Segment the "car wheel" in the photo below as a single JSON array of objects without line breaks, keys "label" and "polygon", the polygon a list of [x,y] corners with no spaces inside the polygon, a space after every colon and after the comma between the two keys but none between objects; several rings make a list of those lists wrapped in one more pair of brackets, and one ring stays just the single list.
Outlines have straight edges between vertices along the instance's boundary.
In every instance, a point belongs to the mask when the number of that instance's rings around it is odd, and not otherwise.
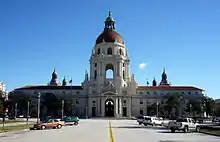
[{"label": "car wheel", "polygon": [[147,124],[144,124],[144,126],[147,126]]},{"label": "car wheel", "polygon": [[175,133],[175,129],[171,129],[171,132],[174,133]]},{"label": "car wheel", "polygon": [[143,123],[139,122],[139,126],[140,125]]},{"label": "car wheel", "polygon": [[184,133],[187,133],[188,131],[188,126],[185,126],[184,129]]},{"label": "car wheel", "polygon": [[152,126],[155,126],[157,124],[153,123]]},{"label": "car wheel", "polygon": [[200,127],[198,125],[196,128],[196,132],[200,132]]},{"label": "car wheel", "polygon": [[57,126],[58,130],[59,129],[63,126],[59,124]]},{"label": "car wheel", "polygon": [[47,126],[43,125],[41,126],[41,130],[43,130],[47,128],[45,127]]},{"label": "car wheel", "polygon": [[162,121],[161,126],[165,126],[164,125]]}]

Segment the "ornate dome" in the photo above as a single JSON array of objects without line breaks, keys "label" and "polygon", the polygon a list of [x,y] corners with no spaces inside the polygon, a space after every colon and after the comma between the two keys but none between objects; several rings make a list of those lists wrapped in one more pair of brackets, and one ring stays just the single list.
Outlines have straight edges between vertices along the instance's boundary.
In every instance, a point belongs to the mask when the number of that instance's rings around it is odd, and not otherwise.
[{"label": "ornate dome", "polygon": [[115,22],[112,16],[111,12],[109,12],[109,14],[107,18],[106,18],[104,31],[100,34],[96,41],[96,45],[97,44],[104,42],[117,42],[123,44],[124,44],[123,37],[122,39],[121,35],[116,32],[115,26]]},{"label": "ornate dome", "polygon": [[102,43],[103,41],[106,42],[117,42],[123,44],[124,44],[124,42],[121,36],[114,30],[109,29],[105,29],[102,33],[101,36],[100,34],[96,41],[96,44]]}]

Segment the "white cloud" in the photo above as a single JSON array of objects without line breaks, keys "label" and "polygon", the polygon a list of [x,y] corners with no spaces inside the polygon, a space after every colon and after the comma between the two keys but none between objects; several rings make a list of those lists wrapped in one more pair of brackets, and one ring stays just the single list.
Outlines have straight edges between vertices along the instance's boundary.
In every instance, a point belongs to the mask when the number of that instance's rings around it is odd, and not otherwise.
[{"label": "white cloud", "polygon": [[140,65],[139,63],[139,68],[142,69],[144,69],[147,65],[147,63],[141,63]]}]

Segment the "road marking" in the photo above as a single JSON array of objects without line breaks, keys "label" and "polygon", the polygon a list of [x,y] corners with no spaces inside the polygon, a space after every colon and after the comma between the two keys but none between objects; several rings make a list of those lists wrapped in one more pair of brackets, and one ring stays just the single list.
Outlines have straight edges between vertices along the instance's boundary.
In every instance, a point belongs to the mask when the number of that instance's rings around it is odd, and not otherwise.
[{"label": "road marking", "polygon": [[114,142],[113,132],[112,131],[111,122],[109,120],[109,128],[110,138],[110,142]]}]

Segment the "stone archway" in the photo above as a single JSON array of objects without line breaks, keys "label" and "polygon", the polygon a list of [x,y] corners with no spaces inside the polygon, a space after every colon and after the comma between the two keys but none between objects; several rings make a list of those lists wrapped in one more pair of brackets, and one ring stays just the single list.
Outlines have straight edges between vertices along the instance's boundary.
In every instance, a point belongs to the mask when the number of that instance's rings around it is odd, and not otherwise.
[{"label": "stone archway", "polygon": [[59,111],[61,108],[61,102],[60,100],[55,94],[51,93],[42,93],[41,98],[41,111],[40,111],[41,113],[40,114],[42,118],[47,117],[45,116],[50,116],[56,118],[54,117],[59,117]]},{"label": "stone archway", "polygon": [[114,101],[111,99],[107,99],[105,102],[105,116],[108,117],[114,117]]}]

